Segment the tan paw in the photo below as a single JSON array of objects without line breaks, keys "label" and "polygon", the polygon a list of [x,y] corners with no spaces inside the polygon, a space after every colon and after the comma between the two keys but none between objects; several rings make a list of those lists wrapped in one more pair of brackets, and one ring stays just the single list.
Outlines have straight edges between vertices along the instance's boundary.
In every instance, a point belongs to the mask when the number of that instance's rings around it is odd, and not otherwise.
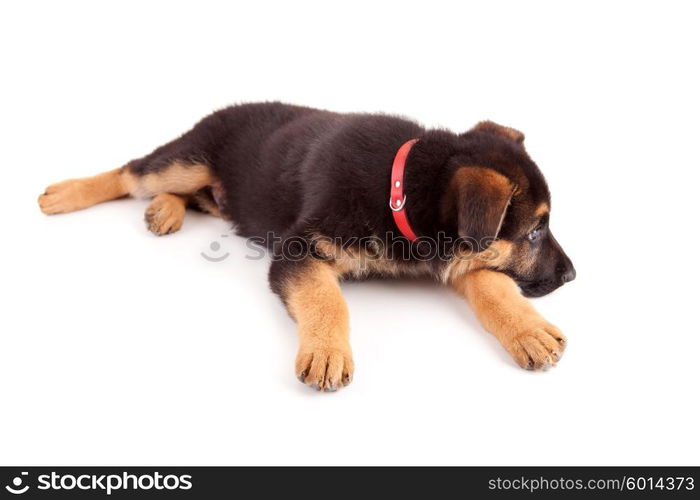
[{"label": "tan paw", "polygon": [[543,320],[537,320],[527,324],[522,331],[505,340],[503,344],[518,364],[523,368],[533,370],[543,370],[555,365],[561,359],[566,343],[566,338],[557,327]]},{"label": "tan paw", "polygon": [[185,203],[183,199],[177,195],[165,194],[161,194],[156,196],[147,208],[144,217],[149,231],[159,236],[172,233],[178,231],[182,226],[185,215]]},{"label": "tan paw", "polygon": [[334,392],[341,386],[346,386],[352,381],[354,366],[352,355],[349,345],[337,347],[313,347],[309,348],[301,347],[296,359],[296,373],[299,380],[317,390],[328,392]]},{"label": "tan paw", "polygon": [[48,186],[42,195],[39,196],[38,201],[40,208],[43,213],[48,215],[71,212],[77,210],[90,206],[91,204],[85,195],[85,184],[83,180],[79,179],[71,179]]}]

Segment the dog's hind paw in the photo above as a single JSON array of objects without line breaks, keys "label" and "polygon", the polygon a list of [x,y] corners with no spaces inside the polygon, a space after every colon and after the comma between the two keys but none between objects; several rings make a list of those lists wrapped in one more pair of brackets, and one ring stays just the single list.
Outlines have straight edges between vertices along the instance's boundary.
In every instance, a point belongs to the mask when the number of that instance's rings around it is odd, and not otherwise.
[{"label": "dog's hind paw", "polygon": [[144,217],[149,231],[159,236],[172,233],[178,231],[182,226],[185,215],[185,200],[179,196],[165,193],[156,196],[147,208]]},{"label": "dog's hind paw", "polygon": [[71,212],[83,208],[85,208],[91,204],[86,198],[84,191],[84,182],[78,178],[69,180],[50,185],[38,199],[38,203],[42,212],[47,215],[57,214]]}]

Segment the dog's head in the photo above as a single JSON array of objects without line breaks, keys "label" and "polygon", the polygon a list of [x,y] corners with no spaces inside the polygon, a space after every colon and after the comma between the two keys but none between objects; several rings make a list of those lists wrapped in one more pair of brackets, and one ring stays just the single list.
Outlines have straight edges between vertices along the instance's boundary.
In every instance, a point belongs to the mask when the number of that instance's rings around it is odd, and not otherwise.
[{"label": "dog's head", "polygon": [[459,152],[450,159],[451,177],[443,205],[443,216],[462,238],[483,253],[490,254],[490,258],[484,259],[486,266],[503,272],[515,279],[526,296],[535,297],[547,294],[574,278],[576,273],[572,263],[554,237],[549,226],[550,206],[550,195],[545,179],[536,164],[531,160],[524,147],[524,135],[517,130],[490,122],[483,122],[460,136]]}]

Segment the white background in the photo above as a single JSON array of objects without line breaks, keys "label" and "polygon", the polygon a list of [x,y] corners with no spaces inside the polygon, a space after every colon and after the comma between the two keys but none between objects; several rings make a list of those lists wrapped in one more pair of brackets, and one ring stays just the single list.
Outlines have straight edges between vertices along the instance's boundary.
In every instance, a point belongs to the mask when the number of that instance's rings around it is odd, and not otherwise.
[{"label": "white background", "polygon": [[[16,464],[699,464],[697,279],[698,105],[698,18],[691,2],[634,3],[494,2],[346,3],[74,2],[5,2],[0,10],[0,135],[2,143],[0,354],[0,463]],[[247,260],[245,240],[230,235],[225,221],[190,213],[181,232],[159,239],[146,231],[142,218],[147,200],[124,200],[63,216],[45,217],[35,201],[48,183],[113,169],[178,135],[208,112],[231,103],[275,99],[338,110],[401,113],[427,124],[462,131],[487,118],[524,130],[528,149],[549,180],[553,196],[552,228],[577,267],[578,279],[535,305],[570,337],[567,353],[558,367],[545,373],[523,372],[477,323],[466,303],[439,285],[407,281],[343,285],[351,313],[356,380],[336,394],[318,394],[294,379],[295,327],[265,281],[269,262]],[[222,263],[209,263],[199,254],[230,255]],[[222,245],[218,254],[208,248],[214,240]]]}]

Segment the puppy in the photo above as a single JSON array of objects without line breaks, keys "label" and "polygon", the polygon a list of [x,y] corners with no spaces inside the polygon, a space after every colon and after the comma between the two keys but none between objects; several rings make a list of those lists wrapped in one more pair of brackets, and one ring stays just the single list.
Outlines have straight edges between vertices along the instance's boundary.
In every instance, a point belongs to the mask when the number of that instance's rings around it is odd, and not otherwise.
[{"label": "puppy", "polygon": [[540,316],[525,297],[541,296],[574,279],[576,271],[549,229],[550,194],[544,177],[524,149],[522,132],[487,121],[460,135],[442,130],[427,130],[411,120],[386,115],[344,114],[278,103],[252,103],[225,108],[208,116],[179,138],[122,167],[92,177],[68,180],[49,186],[38,200],[44,214],[66,213],[125,196],[153,198],[144,215],[149,230],[159,236],[180,230],[188,205],[231,221],[238,234],[257,240],[272,252],[269,281],[298,325],[299,348],[296,360],[296,377],[318,390],[333,391],[353,380],[353,360],[349,339],[348,311],[339,286],[339,280],[402,276],[429,276],[449,286],[469,301],[484,327],[495,335],[521,368],[542,369],[558,363],[566,342],[561,331]]}]

